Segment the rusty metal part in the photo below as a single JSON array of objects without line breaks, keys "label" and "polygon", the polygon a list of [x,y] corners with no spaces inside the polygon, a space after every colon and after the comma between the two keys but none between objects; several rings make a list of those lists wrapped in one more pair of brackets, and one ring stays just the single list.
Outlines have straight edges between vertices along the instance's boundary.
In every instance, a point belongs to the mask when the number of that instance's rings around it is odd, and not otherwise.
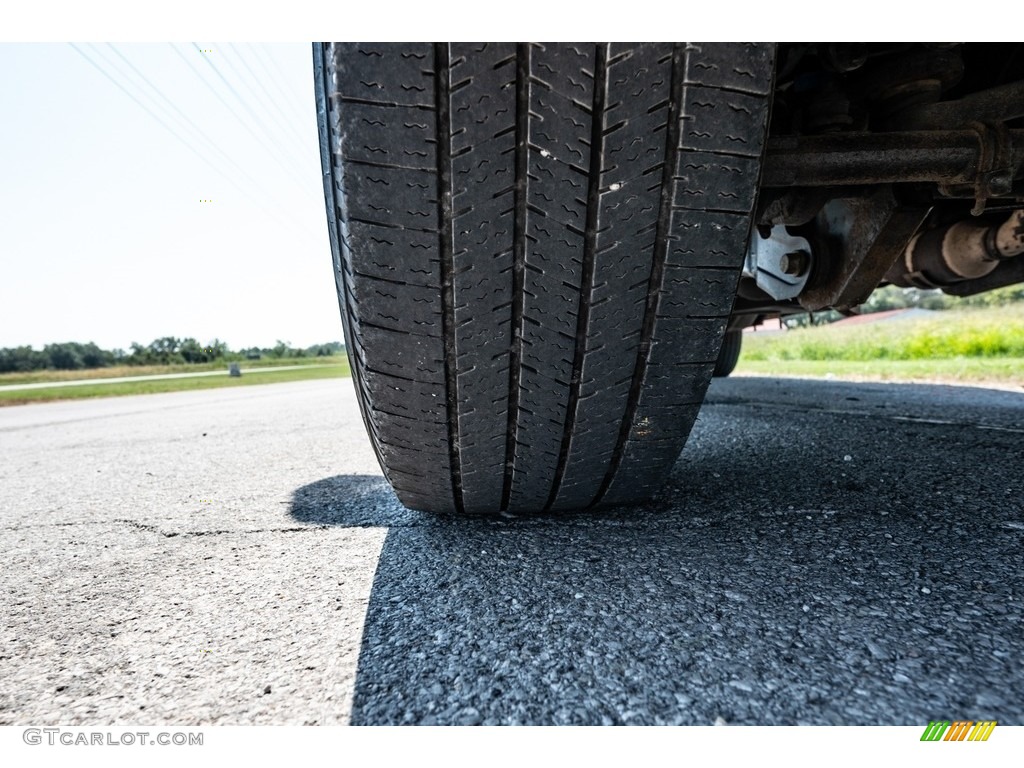
[{"label": "rusty metal part", "polygon": [[1024,209],[1014,212],[1003,225],[998,228],[994,235],[994,246],[999,259],[1009,259],[1024,253]]},{"label": "rusty metal part", "polygon": [[1013,179],[1024,176],[1024,129],[1005,130],[999,139],[1006,144],[993,150],[989,146],[993,139],[978,130],[966,130],[880,133],[838,133],[821,136],[792,136],[769,139],[762,174],[762,185],[769,188],[868,185],[888,183],[929,182],[947,185],[977,185],[980,176],[986,175],[988,184],[996,190],[1005,189],[990,196],[1009,193]]},{"label": "rusty metal part", "polygon": [[974,295],[1006,286],[1024,283],[1024,256],[1019,256],[998,264],[995,270],[984,277],[943,287],[943,292],[947,294],[964,297]]},{"label": "rusty metal part", "polygon": [[869,101],[873,124],[889,129],[898,127],[890,123],[893,118],[908,109],[937,102],[945,92],[960,82],[964,73],[964,63],[960,46],[914,48],[897,56],[882,57],[874,60],[851,77],[853,90],[862,94]]},{"label": "rusty metal part", "polygon": [[941,130],[959,127],[966,127],[973,122],[1000,122],[1024,116],[1024,81],[1019,81],[971,94],[960,99],[910,108],[898,114],[898,124],[901,130]]},{"label": "rusty metal part", "polygon": [[925,93],[946,91],[958,84],[963,79],[964,65],[959,46],[946,47],[929,47],[901,52],[899,56],[878,57],[856,75],[856,84],[859,90],[875,103],[895,107],[904,103],[908,93],[918,90],[926,98]]},{"label": "rusty metal part", "polygon": [[965,220],[931,230],[915,237],[906,248],[901,259],[894,263],[885,278],[896,285],[930,288],[947,286],[984,277],[995,270],[999,262],[1015,258],[1024,252],[1024,210],[1017,210],[1002,225],[984,226]]},{"label": "rusty metal part", "polygon": [[757,221],[758,225],[769,226],[784,224],[790,226],[800,226],[812,221],[824,205],[831,197],[835,196],[830,188],[807,188],[803,189],[786,189],[764,190],[759,197],[759,211]]},{"label": "rusty metal part", "polygon": [[829,202],[818,216],[818,230],[825,233],[827,246],[832,258],[820,258],[807,286],[799,298],[800,304],[809,311],[816,311],[830,307],[848,309],[864,302],[899,256],[928,214],[928,208],[899,207],[890,188],[886,187],[866,197],[840,198]]},{"label": "rusty metal part", "polygon": [[978,133],[981,151],[977,173],[974,184],[974,194],[975,204],[970,213],[976,217],[983,212],[988,198],[1009,194],[1013,187],[1014,171],[1010,159],[1011,148],[1007,130],[1004,124],[991,125],[984,123],[974,123],[971,127]]}]

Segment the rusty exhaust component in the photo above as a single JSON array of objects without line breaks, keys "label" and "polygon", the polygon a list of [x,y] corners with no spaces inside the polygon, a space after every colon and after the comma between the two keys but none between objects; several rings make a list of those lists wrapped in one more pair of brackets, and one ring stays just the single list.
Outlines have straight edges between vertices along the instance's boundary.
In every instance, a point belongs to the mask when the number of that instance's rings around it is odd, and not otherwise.
[{"label": "rusty exhaust component", "polygon": [[927,231],[914,237],[901,257],[885,276],[889,282],[905,287],[934,288],[947,286],[984,277],[993,271],[999,264],[1024,253],[1024,209],[1015,211],[1002,225],[986,226],[964,221]]}]

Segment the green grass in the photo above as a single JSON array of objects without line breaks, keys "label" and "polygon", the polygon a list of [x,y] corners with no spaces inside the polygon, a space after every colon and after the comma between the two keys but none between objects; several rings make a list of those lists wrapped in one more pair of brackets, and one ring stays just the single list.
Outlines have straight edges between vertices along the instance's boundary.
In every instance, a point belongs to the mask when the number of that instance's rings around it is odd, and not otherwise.
[{"label": "green grass", "polygon": [[787,362],[747,360],[741,358],[736,370],[737,374],[845,379],[849,380],[906,381],[914,380],[953,383],[958,382],[981,383],[1016,383],[1024,387],[1024,358],[961,358],[928,360],[844,361],[791,360]]},{"label": "green grass", "polygon": [[[228,367],[227,361],[209,363],[138,366],[117,366],[80,370],[43,370],[20,373],[0,373],[0,385],[6,385],[89,379],[111,378],[160,374],[202,372],[218,370],[226,371]],[[342,354],[333,356],[247,360],[238,361],[242,369],[299,365],[315,365],[347,364],[347,357]]]},{"label": "green grass", "polygon": [[747,334],[737,371],[741,373],[801,376],[828,376],[885,380],[919,380],[1024,383],[1024,306],[1010,305],[1002,307],[943,311],[933,317],[851,326],[821,326],[770,334]]},{"label": "green grass", "polygon": [[30,390],[0,392],[0,406],[49,401],[155,393],[242,386],[349,376],[348,362],[342,361],[328,365],[310,366],[295,370],[245,373],[244,367],[242,377],[220,376],[129,382],[107,384],[101,383],[64,387],[42,388]]}]

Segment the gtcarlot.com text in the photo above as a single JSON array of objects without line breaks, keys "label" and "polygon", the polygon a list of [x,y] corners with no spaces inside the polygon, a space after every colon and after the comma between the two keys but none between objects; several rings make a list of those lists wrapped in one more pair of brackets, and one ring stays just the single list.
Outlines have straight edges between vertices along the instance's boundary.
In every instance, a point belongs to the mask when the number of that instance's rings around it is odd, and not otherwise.
[{"label": "gtcarlot.com text", "polygon": [[23,741],[28,745],[101,746],[145,746],[150,745],[173,746],[202,746],[204,734],[195,732],[141,731],[96,731],[52,727],[50,728],[26,728],[23,733]]}]

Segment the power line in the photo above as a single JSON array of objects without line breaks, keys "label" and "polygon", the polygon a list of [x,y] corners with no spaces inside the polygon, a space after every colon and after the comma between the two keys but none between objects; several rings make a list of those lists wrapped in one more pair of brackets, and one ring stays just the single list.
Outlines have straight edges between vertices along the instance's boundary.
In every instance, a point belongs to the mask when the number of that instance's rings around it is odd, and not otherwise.
[{"label": "power line", "polygon": [[[258,76],[232,42],[227,45],[249,74],[251,79],[247,81],[242,77],[243,82],[257,83],[260,89],[266,98],[266,102],[272,105],[281,119],[278,124],[283,126],[286,131],[291,131],[294,138],[300,143],[305,140],[296,128],[295,123],[288,118],[278,101],[271,95],[264,78]],[[229,64],[231,60],[225,59]]]},{"label": "power line", "polygon": [[[256,55],[256,59],[264,70],[270,76],[270,80],[278,90],[283,97],[285,101],[291,101],[292,105],[298,108],[303,107],[298,101],[292,101],[295,95],[294,91],[288,89],[281,83],[287,83],[287,79],[283,74],[275,59],[269,53],[265,54],[268,58],[264,59],[265,51],[260,48],[258,44],[254,44],[252,50]],[[270,74],[273,67],[274,73]]]},{"label": "power line", "polygon": [[[259,206],[260,202],[254,198],[230,176],[220,169],[196,149],[195,145],[184,138],[170,126],[157,114],[119,82],[97,63],[83,50],[73,43],[68,44],[102,75],[145,111],[175,138],[206,164],[215,172],[220,175],[243,194]],[[284,227],[290,226],[278,217],[272,208],[271,213]]]},{"label": "power line", "polygon": [[[231,71],[237,78],[239,82],[244,83],[248,91],[259,103],[261,114],[271,117],[279,130],[279,139],[287,134],[289,126],[287,120],[281,122],[270,108],[266,106],[264,96],[259,93],[254,83],[259,86],[259,90],[266,94],[266,90],[255,76],[248,78],[239,71],[232,62],[231,57],[223,56],[219,58],[230,67]],[[300,139],[296,141],[278,141],[275,145],[287,155],[294,168],[298,169],[307,166],[296,152],[295,146],[304,142]],[[269,126],[264,126],[269,136]],[[311,164],[307,164],[311,167],[316,167]]]},{"label": "power line", "polygon": [[[196,69],[185,55],[175,45],[174,49],[192,70],[214,94],[217,98],[232,114],[249,134],[266,149],[269,154],[285,170],[300,189],[307,192],[307,187],[301,179],[295,175],[294,169],[279,155],[277,150],[253,130],[249,122],[240,116],[236,110],[224,99],[201,73]],[[241,101],[236,91],[226,80],[208,58],[204,57],[215,73],[234,94]],[[254,115],[254,119],[257,123],[261,122],[258,117]],[[193,43],[197,51],[201,53],[201,49]],[[243,106],[248,107],[243,101]]]},{"label": "power line", "polygon": [[[206,57],[207,62],[229,88],[239,102],[249,113],[273,142],[274,138],[270,128],[264,120],[268,115],[287,133],[288,128],[287,124],[280,124],[274,114],[263,107],[262,100],[249,80],[244,77],[233,64],[230,57],[225,56],[220,59],[227,64],[239,82],[245,83],[249,91],[257,100],[261,101],[259,114],[252,109],[247,99],[243,97],[227,78],[223,75],[211,57]],[[294,169],[301,168],[304,164],[300,157],[296,155],[292,142],[274,142],[275,148],[282,152],[282,157],[286,156]],[[194,47],[199,50],[198,45],[193,43]],[[252,78],[258,83],[258,78]],[[303,141],[300,136],[299,142]]]},{"label": "power line", "polygon": [[191,147],[188,142],[184,139],[159,116],[114,78],[74,43],[69,43],[70,46],[84,58],[106,78],[111,82],[164,127],[169,132],[176,138],[184,144]]},{"label": "power line", "polygon": [[[112,44],[108,44],[111,50],[177,114],[204,141],[208,147],[220,155],[236,171],[231,171],[231,176],[235,177],[237,172],[248,189],[262,189],[266,194],[267,186],[262,184],[249,174],[247,170],[226,152],[190,118],[187,114],[165,95],[163,91],[151,81],[122,53]],[[304,226],[291,210],[287,210],[285,215],[293,225],[300,228]],[[284,207],[272,197],[265,203],[279,210]],[[251,200],[258,202],[252,195],[246,192],[246,196]],[[275,191],[280,192],[280,188],[275,185]],[[97,49],[96,54],[102,55]],[[123,74],[119,69],[117,74]],[[132,83],[138,88],[138,83]],[[236,188],[242,189],[235,183]]]},{"label": "power line", "polygon": [[191,118],[163,93],[161,89],[154,84],[112,44],[107,44],[115,54],[172,109],[179,115],[181,119],[191,127],[200,137],[206,141],[209,147],[218,153],[244,177],[246,181],[254,186],[258,186],[258,182],[249,175],[246,170],[218,146]]}]

